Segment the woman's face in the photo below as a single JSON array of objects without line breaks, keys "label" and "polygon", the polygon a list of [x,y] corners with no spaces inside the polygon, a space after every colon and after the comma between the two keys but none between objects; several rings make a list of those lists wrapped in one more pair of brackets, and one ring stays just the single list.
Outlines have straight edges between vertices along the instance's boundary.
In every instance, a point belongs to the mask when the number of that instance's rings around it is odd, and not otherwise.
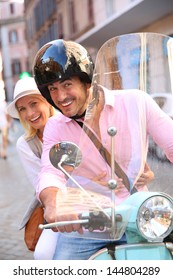
[{"label": "woman's face", "polygon": [[50,116],[50,105],[45,101],[43,101],[35,95],[33,94],[34,95],[30,95],[22,97],[16,101],[16,107],[22,120],[27,123],[32,127],[37,130],[41,130],[45,128],[44,127],[47,121]]}]

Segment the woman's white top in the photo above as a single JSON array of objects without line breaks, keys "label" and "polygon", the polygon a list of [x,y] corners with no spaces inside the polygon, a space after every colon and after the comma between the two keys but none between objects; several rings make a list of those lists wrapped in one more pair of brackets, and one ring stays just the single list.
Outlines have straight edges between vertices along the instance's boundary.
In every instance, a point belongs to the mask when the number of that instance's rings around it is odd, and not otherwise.
[{"label": "woman's white top", "polygon": [[[37,183],[37,178],[41,168],[41,159],[35,155],[33,151],[31,149],[27,141],[25,139],[23,134],[17,141],[16,145],[17,151],[19,155],[21,161],[27,176],[29,180],[34,188],[35,190]],[[42,144],[40,140],[41,146]]]}]

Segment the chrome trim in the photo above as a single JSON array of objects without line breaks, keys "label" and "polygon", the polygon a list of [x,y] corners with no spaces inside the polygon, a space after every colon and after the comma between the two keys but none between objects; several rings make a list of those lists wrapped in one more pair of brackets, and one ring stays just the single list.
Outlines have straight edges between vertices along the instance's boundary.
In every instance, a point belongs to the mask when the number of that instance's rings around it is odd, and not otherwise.
[{"label": "chrome trim", "polygon": [[102,253],[103,253],[107,252],[108,254],[108,249],[107,248],[103,248],[103,249],[98,250],[96,253],[91,256],[88,260],[94,260],[95,258],[96,257],[100,255]]},{"label": "chrome trim", "polygon": [[133,244],[126,244],[120,245],[115,247],[115,250],[117,250],[126,248],[145,247],[143,246],[147,247],[151,247],[151,245],[154,246],[164,246],[165,248],[165,243],[161,242],[149,242],[151,243],[147,243]]},{"label": "chrome trim", "polygon": [[[134,248],[145,247],[143,246],[148,247],[155,246],[159,247],[158,246],[166,247],[169,250],[173,257],[173,243],[165,243],[161,242],[157,243],[153,242],[155,243],[148,243],[132,244],[126,244],[115,246],[115,253],[118,249],[119,250],[127,248]],[[104,248],[98,251],[89,258],[88,260],[93,260],[102,253],[108,253],[108,249],[106,248]]]},{"label": "chrome trim", "polygon": [[166,247],[170,252],[173,257],[173,243],[169,242],[166,242],[165,245]]}]

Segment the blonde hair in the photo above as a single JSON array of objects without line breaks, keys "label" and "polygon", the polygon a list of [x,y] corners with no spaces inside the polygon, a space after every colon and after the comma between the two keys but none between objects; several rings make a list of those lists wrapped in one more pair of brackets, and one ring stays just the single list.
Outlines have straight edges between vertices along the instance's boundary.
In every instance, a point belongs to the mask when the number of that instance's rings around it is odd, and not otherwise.
[{"label": "blonde hair", "polygon": [[[23,127],[24,128],[26,132],[25,135],[25,139],[33,138],[37,133],[38,130],[34,128],[29,124],[21,118],[20,113],[18,110],[19,118],[20,122]],[[49,117],[53,116],[55,114],[55,110],[53,106],[49,104],[45,98],[40,95],[35,95],[33,94],[35,97],[36,98],[45,103],[50,107],[50,113]]]}]

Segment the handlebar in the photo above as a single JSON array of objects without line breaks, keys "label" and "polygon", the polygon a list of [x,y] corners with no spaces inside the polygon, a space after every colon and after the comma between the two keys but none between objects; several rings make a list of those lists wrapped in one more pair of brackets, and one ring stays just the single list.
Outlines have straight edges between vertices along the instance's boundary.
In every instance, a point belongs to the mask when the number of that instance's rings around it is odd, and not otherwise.
[{"label": "handlebar", "polygon": [[[44,229],[49,229],[57,227],[57,228],[62,226],[76,224],[81,224],[84,228],[89,230],[91,232],[95,230],[99,230],[102,231],[106,228],[111,228],[111,220],[105,216],[103,212],[95,211],[96,212],[91,212],[87,215],[84,216],[86,217],[82,217],[82,215],[79,215],[79,219],[78,220],[66,221],[56,222],[52,223],[42,224],[39,225],[39,229],[43,230]],[[121,221],[122,217],[118,215],[117,217],[116,215],[116,221]]]}]

